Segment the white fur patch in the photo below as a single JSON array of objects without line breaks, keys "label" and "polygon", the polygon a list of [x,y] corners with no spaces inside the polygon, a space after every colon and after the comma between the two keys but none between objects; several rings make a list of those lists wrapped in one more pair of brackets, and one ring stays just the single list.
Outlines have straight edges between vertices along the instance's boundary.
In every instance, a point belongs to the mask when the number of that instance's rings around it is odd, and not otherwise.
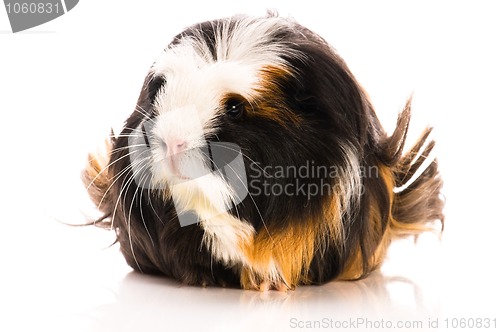
[{"label": "white fur patch", "polygon": [[363,188],[362,186],[361,171],[359,160],[356,154],[354,147],[346,144],[341,144],[340,146],[344,153],[345,161],[345,168],[341,170],[340,186],[342,190],[342,195],[339,196],[343,198],[342,203],[344,212],[348,214],[352,208],[356,208],[361,196]]},{"label": "white fur patch", "polygon": [[240,263],[247,264],[247,259],[242,250],[245,243],[254,235],[255,231],[251,225],[226,213],[200,222],[205,231],[203,241],[214,257],[219,260],[224,262],[229,265],[238,264]]},{"label": "white fur patch", "polygon": [[[363,192],[362,180],[359,160],[355,152],[355,148],[350,145],[345,144],[340,146],[344,154],[345,168],[341,169],[339,175],[340,175],[338,183],[339,191],[334,195],[337,206],[334,212],[339,214],[333,218],[336,220],[341,220],[344,215],[349,215],[352,210],[358,209],[361,196]],[[346,231],[342,223],[336,223],[335,235],[339,237],[338,240],[339,245],[343,245],[345,243]]]}]

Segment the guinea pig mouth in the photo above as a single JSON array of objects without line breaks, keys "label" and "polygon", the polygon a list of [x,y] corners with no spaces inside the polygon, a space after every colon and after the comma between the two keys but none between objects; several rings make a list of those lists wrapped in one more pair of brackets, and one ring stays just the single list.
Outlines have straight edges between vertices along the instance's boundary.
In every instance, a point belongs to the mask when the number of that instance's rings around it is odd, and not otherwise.
[{"label": "guinea pig mouth", "polygon": [[192,178],[183,173],[182,167],[180,165],[181,163],[176,156],[171,156],[167,161],[170,172],[169,172],[172,178],[183,181],[192,180]]},{"label": "guinea pig mouth", "polygon": [[176,183],[190,181],[194,181],[203,177],[204,177],[212,171],[209,167],[210,163],[208,162],[207,157],[201,150],[200,148],[193,148],[195,149],[190,149],[174,154],[170,154],[163,152],[163,162],[166,168],[167,176],[171,182]]}]

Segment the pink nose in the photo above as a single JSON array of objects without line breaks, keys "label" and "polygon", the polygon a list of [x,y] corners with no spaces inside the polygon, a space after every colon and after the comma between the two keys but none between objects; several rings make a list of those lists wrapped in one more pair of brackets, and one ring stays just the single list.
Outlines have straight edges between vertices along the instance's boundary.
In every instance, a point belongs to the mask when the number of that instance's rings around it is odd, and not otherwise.
[{"label": "pink nose", "polygon": [[178,139],[173,139],[175,140],[169,140],[166,142],[167,150],[167,154],[169,155],[173,155],[178,154],[186,150],[186,145],[187,147],[186,141]]}]

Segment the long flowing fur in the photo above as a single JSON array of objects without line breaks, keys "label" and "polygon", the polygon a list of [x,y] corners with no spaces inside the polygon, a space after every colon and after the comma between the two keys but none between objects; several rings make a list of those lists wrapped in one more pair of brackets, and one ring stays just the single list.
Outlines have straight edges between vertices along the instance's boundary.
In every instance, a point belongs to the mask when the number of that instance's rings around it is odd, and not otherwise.
[{"label": "long flowing fur", "polygon": [[[300,284],[319,284],[332,280],[353,280],[365,277],[382,263],[387,249],[393,239],[430,230],[434,221],[444,222],[441,178],[432,151],[436,143],[430,139],[431,128],[427,128],[411,148],[404,152],[411,115],[411,98],[400,114],[394,131],[390,136],[384,131],[367,97],[341,58],[322,38],[294,22],[271,15],[263,18],[234,17],[193,26],[176,37],[148,74],[135,109],[116,138],[111,135],[103,152],[91,154],[82,177],[90,196],[103,216],[94,223],[114,230],[128,264],[144,273],[158,273],[195,285],[231,285],[251,289],[291,289]],[[256,189],[261,190],[267,185],[329,185],[332,190],[322,195],[267,195],[252,191],[230,210],[213,218],[183,227],[179,222],[172,190],[149,188],[145,185],[146,177],[134,178],[134,168],[148,169],[147,159],[131,162],[130,138],[143,135],[144,123],[187,101],[196,103],[205,122],[203,139],[234,143],[241,147],[248,176],[257,181]],[[312,164],[323,167],[335,166],[339,172],[334,178],[330,176],[302,178],[280,177],[264,172],[270,165],[304,167]],[[179,198],[200,217],[215,198],[202,196],[194,186],[182,192]],[[192,121],[181,116],[169,118],[177,129],[191,130],[182,123]],[[241,109],[242,115],[237,117],[223,113],[235,105]],[[223,81],[231,90],[221,94],[222,89],[213,87]],[[173,127],[161,122],[157,125],[166,132]],[[182,88],[191,85],[198,87],[196,94]],[[254,79],[238,80],[239,75],[253,75]],[[211,70],[214,63],[218,64],[217,71]],[[211,188],[220,188],[216,180]]]}]

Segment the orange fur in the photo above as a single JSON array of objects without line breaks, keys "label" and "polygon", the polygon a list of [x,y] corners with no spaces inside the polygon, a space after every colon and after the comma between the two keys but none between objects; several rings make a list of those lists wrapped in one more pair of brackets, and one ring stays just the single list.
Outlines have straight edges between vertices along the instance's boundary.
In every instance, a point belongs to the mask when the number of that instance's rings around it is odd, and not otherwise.
[{"label": "orange fur", "polygon": [[[273,286],[277,288],[282,284],[289,288],[293,288],[297,285],[303,283],[307,283],[307,269],[312,259],[314,253],[315,235],[311,225],[307,225],[296,226],[283,230],[278,231],[263,229],[257,233],[251,242],[245,246],[243,249],[249,263],[243,268],[241,279],[242,286],[247,289],[259,289],[261,283],[270,282]],[[270,275],[269,271],[274,269],[269,267],[274,264],[276,275]]]}]

